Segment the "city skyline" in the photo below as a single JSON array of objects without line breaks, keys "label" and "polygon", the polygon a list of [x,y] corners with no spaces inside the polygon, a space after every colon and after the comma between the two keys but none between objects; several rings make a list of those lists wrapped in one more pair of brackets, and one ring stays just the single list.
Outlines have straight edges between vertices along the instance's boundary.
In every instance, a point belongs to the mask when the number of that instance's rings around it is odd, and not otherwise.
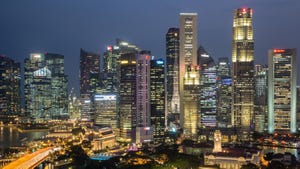
[{"label": "city skyline", "polygon": [[[255,28],[254,33],[255,44],[254,63],[267,64],[267,50],[275,48],[299,48],[297,41],[300,38],[296,31],[300,28],[300,23],[295,22],[300,11],[296,10],[300,2],[293,0],[287,2],[280,0],[267,0],[263,2],[256,0],[250,0],[239,2],[231,0],[224,2],[196,2],[190,1],[170,3],[155,0],[147,3],[133,0],[121,2],[114,1],[94,2],[87,4],[76,1],[72,1],[71,5],[66,2],[53,1],[49,2],[41,2],[33,0],[29,2],[1,2],[0,8],[1,13],[0,18],[3,24],[0,30],[0,35],[3,39],[0,43],[0,54],[4,54],[9,57],[15,59],[24,66],[23,60],[31,53],[38,52],[48,52],[61,54],[65,56],[65,61],[66,73],[69,77],[69,87],[75,87],[78,95],[79,91],[79,68],[80,48],[103,55],[106,47],[114,42],[116,38],[121,38],[144,49],[150,50],[153,55],[165,58],[165,35],[169,27],[178,27],[179,13],[184,12],[198,12],[198,46],[203,45],[216,61],[219,57],[231,57],[231,51],[232,15],[235,8],[248,7],[253,9],[254,16],[253,23]],[[136,26],[144,20],[148,20],[140,26]],[[147,8],[140,8],[143,4]],[[298,74],[298,84],[300,79]]]}]

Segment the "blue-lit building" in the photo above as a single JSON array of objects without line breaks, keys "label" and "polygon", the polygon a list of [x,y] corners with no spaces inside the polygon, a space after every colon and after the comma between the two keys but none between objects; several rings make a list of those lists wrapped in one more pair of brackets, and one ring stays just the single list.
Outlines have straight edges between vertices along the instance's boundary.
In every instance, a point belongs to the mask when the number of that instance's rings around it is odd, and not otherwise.
[{"label": "blue-lit building", "polygon": [[226,128],[231,126],[231,108],[232,96],[231,98],[232,92],[232,83],[231,72],[230,70],[231,66],[229,62],[229,58],[219,58],[217,66],[217,126],[219,127]]},{"label": "blue-lit building", "polygon": [[198,63],[200,67],[200,115],[201,119],[198,124],[198,127],[202,128],[205,127],[216,127],[217,125],[217,93],[216,89],[217,89],[217,68],[212,57],[208,54],[202,46],[201,45],[198,49],[198,58],[197,56]]}]

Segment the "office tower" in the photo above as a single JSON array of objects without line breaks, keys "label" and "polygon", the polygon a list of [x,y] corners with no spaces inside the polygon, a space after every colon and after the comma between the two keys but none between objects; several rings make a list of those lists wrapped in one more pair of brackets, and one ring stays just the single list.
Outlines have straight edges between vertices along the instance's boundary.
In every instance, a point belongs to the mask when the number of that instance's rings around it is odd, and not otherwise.
[{"label": "office tower", "polygon": [[231,98],[232,92],[232,85],[231,70],[230,72],[231,66],[227,57],[224,58],[219,58],[217,66],[217,126],[223,128],[230,127],[231,125],[231,108],[232,96]]},{"label": "office tower", "polygon": [[120,122],[120,137],[125,141],[130,141],[131,139],[132,133],[132,114],[137,111],[136,110],[136,53],[129,53],[125,54],[122,54],[119,59],[120,61],[120,89],[119,93],[120,97],[119,104]]},{"label": "office tower", "polygon": [[255,131],[260,133],[264,132],[265,126],[266,128],[267,118],[267,100],[268,94],[267,96],[268,84],[268,68],[265,66],[259,65],[255,65],[255,73],[254,77],[255,81],[255,92],[254,111],[254,123]]},{"label": "office tower", "polygon": [[20,63],[15,62],[14,60],[9,58],[5,56],[0,56],[0,109],[1,121],[4,122],[6,118],[8,122],[9,120],[9,116],[17,115],[21,115],[21,108],[20,110],[21,102],[21,72]]},{"label": "office tower", "polygon": [[82,109],[81,112],[81,120],[86,121],[93,121],[94,113],[92,107],[93,109],[92,101],[91,103],[92,98],[91,98],[94,93],[96,92],[100,82],[100,55],[95,53],[84,51],[82,48],[80,51],[80,99]]},{"label": "office tower", "polygon": [[70,117],[70,118],[75,119],[80,119],[80,109],[81,105],[80,104],[80,100],[76,97],[76,93],[74,92],[74,88],[72,88],[68,97],[69,104],[68,105],[68,109]]},{"label": "office tower", "polygon": [[25,99],[25,109],[26,113],[30,115],[36,122],[44,122],[45,120],[54,119],[60,118],[68,116],[67,107],[68,106],[67,99],[67,77],[64,73],[64,56],[57,54],[52,54],[32,53],[29,58],[25,59],[24,83]]},{"label": "office tower", "polygon": [[268,63],[269,72],[268,73],[268,133],[281,132],[286,133],[288,132],[293,133],[297,133],[296,120],[296,100],[297,96],[296,85],[297,70],[296,55],[296,49],[276,49],[272,50],[269,50]]},{"label": "office tower", "polygon": [[125,41],[118,39],[116,39],[116,44],[114,45],[107,46],[106,52],[104,52],[103,57],[103,70],[101,76],[102,80],[102,85],[101,89],[102,93],[112,93],[117,94],[119,90],[120,72],[120,64],[119,59],[122,54],[131,53],[136,53],[141,50],[136,46]]},{"label": "office tower", "polygon": [[24,86],[25,94],[25,108],[26,114],[29,114],[32,119],[37,122],[42,122],[46,120],[51,119],[51,114],[50,110],[52,105],[51,76],[51,71],[47,67],[45,62],[45,58],[44,54],[40,53],[32,53],[29,58],[25,58],[25,64],[24,69],[25,67],[24,75],[25,79],[24,80],[25,88]]},{"label": "office tower", "polygon": [[116,130],[117,126],[117,99],[115,94],[95,94],[93,97],[93,102],[95,114],[95,123],[93,124],[103,127],[109,127],[113,129],[114,130]]},{"label": "office tower", "polygon": [[135,132],[135,136],[133,137],[136,143],[148,142],[152,140],[152,135],[150,119],[151,114],[150,109],[150,66],[151,52],[149,51],[141,51],[136,57],[136,111],[132,116],[132,123],[133,131]]},{"label": "office tower", "polygon": [[180,71],[179,75],[180,81],[180,114],[180,121],[181,127],[183,127],[186,138],[197,139],[197,125],[199,112],[198,111],[198,106],[197,94],[196,90],[199,86],[199,74],[197,74],[197,63],[197,13],[180,13],[180,34],[179,32],[180,40],[180,57],[179,61],[180,65],[179,69]]},{"label": "office tower", "polygon": [[216,66],[213,59],[206,51],[201,45],[198,49],[197,55],[197,60],[198,64],[200,67],[200,113],[198,123],[198,127],[204,128],[207,127],[216,127],[217,123],[216,116],[216,108],[217,100],[216,96],[217,88]]},{"label": "office tower", "polygon": [[232,125],[237,129],[239,136],[238,138],[241,140],[249,140],[253,129],[252,125],[253,121],[254,93],[254,42],[253,38],[252,15],[252,9],[248,8],[241,8],[235,10],[234,14],[233,27],[232,54],[232,92],[233,96],[232,101]]},{"label": "office tower", "polygon": [[46,65],[49,70],[51,73],[51,95],[52,99],[51,108],[51,118],[54,119],[66,118],[69,117],[68,110],[68,104],[67,85],[68,81],[67,80],[67,75],[65,75],[64,66],[64,57],[63,55],[50,53],[46,53],[45,56]]},{"label": "office tower", "polygon": [[95,53],[88,52],[82,49],[80,51],[80,95],[86,95],[84,94],[91,95],[96,90],[90,86],[95,86],[94,82],[95,83],[98,83],[93,80],[92,79],[100,75],[100,55]]},{"label": "office tower", "polygon": [[180,106],[179,84],[179,28],[169,28],[169,29],[166,35],[166,60],[167,82],[167,109],[168,123],[170,122],[174,122],[179,124]]},{"label": "office tower", "polygon": [[165,131],[166,126],[165,107],[165,98],[166,94],[165,89],[165,64],[164,60],[160,59],[156,60],[151,60],[150,63],[150,94],[151,102],[150,100],[151,117],[150,122],[151,120],[151,127],[153,131],[153,141],[156,143],[160,143],[164,141]]}]

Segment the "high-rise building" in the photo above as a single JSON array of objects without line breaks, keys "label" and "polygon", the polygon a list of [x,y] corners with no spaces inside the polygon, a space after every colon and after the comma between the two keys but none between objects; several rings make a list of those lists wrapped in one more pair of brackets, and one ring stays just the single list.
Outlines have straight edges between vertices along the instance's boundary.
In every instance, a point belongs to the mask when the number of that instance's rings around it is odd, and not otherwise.
[{"label": "high-rise building", "polygon": [[95,53],[85,51],[85,50],[81,49],[80,52],[80,91],[81,109],[82,107],[81,114],[81,120],[86,121],[93,121],[94,115],[92,102],[92,98],[93,94],[95,94],[97,90],[100,86],[100,55]]},{"label": "high-rise building", "polygon": [[232,92],[232,85],[231,70],[230,72],[231,67],[229,61],[229,59],[225,57],[226,58],[219,58],[217,66],[217,126],[222,128],[226,128],[231,126],[231,110],[232,96],[231,98]]},{"label": "high-rise building", "polygon": [[51,108],[52,95],[51,86],[51,72],[47,67],[45,63],[45,58],[44,54],[40,53],[32,53],[29,58],[25,59],[24,83],[25,87],[24,86],[25,96],[25,110],[26,114],[31,115],[29,116],[35,120],[33,121],[41,122],[47,119],[51,118],[50,110]]},{"label": "high-rise building", "polygon": [[200,67],[200,117],[198,121],[198,127],[204,128],[207,127],[216,127],[217,125],[216,113],[217,99],[217,86],[216,66],[212,57],[206,51],[201,45],[198,49],[198,53],[197,60],[198,64]]},{"label": "high-rise building", "polygon": [[93,98],[93,102],[95,114],[95,123],[93,124],[103,127],[109,127],[115,130],[117,129],[118,122],[117,124],[117,98],[115,94],[95,94]]},{"label": "high-rise building", "polygon": [[81,106],[80,101],[81,100],[76,97],[76,93],[74,92],[74,88],[72,88],[68,97],[68,109],[70,117],[70,118],[75,119],[80,119],[80,114],[81,116],[80,109]]},{"label": "high-rise building", "polygon": [[255,81],[255,92],[254,111],[254,123],[255,131],[258,132],[262,133],[265,130],[267,122],[267,109],[268,105],[267,100],[268,94],[267,96],[268,90],[268,68],[265,66],[259,65],[255,65],[255,73],[254,77]]},{"label": "high-rise building", "polygon": [[20,107],[21,105],[21,72],[20,63],[15,62],[14,60],[9,58],[5,56],[0,56],[0,109],[1,121],[3,122],[5,117],[8,121],[9,120],[8,116],[16,115],[20,115],[21,111]]},{"label": "high-rise building", "polygon": [[150,120],[151,115],[150,108],[150,66],[151,52],[149,51],[141,51],[136,57],[136,112],[133,112],[132,119],[132,124],[133,130],[135,134],[132,138],[134,139],[136,143],[148,142],[152,140],[152,132]]},{"label": "high-rise building", "polygon": [[275,49],[269,50],[268,63],[269,72],[268,73],[268,132],[271,133],[277,132],[292,133],[297,133],[297,128],[296,121],[297,123],[296,112],[296,102],[297,97],[296,84],[297,71],[296,54],[296,49]]},{"label": "high-rise building", "polygon": [[199,102],[196,98],[197,92],[196,93],[199,83],[199,74],[197,75],[197,59],[197,13],[180,13],[180,34],[179,32],[180,40],[180,57],[179,61],[180,65],[179,68],[180,90],[180,124],[184,129],[184,133],[186,138],[195,139],[197,138],[197,125],[199,112],[198,111]]},{"label": "high-rise building", "polygon": [[42,122],[49,119],[55,119],[63,117],[68,115],[67,108],[68,104],[67,100],[67,77],[64,73],[64,56],[57,54],[50,54],[32,53],[29,58],[25,59],[24,83],[25,99],[25,112],[38,122]]},{"label": "high-rise building", "polygon": [[97,83],[97,79],[96,82],[92,80],[91,81],[92,77],[96,77],[100,76],[100,55],[95,53],[88,52],[82,49],[80,51],[80,95],[86,95],[84,94],[92,95],[93,93],[97,89],[92,88],[92,86],[98,86],[92,83]]},{"label": "high-rise building", "polygon": [[136,53],[128,53],[126,54],[122,54],[119,59],[120,61],[120,89],[119,94],[120,98],[119,103],[119,113],[120,119],[119,123],[120,127],[120,135],[121,139],[124,139],[124,141],[130,141],[132,137],[132,120],[133,122],[132,116],[136,111]]},{"label": "high-rise building", "polygon": [[237,129],[240,136],[238,138],[241,140],[247,140],[251,138],[251,132],[253,129],[252,123],[253,125],[254,99],[254,42],[253,38],[252,15],[252,9],[248,8],[241,8],[235,10],[234,14],[233,25],[232,54],[232,119],[232,125]]},{"label": "high-rise building", "polygon": [[51,105],[51,113],[52,119],[61,118],[65,118],[69,116],[68,111],[68,102],[67,85],[68,81],[67,80],[67,75],[65,75],[64,66],[64,56],[59,54],[47,53],[46,52],[45,57],[46,65],[49,70],[51,73],[51,94],[53,99]]},{"label": "high-rise building", "polygon": [[119,59],[122,54],[131,53],[136,53],[141,50],[136,46],[125,41],[118,39],[117,39],[115,45],[113,45],[107,46],[107,50],[106,51],[103,55],[103,62],[102,83],[102,93],[112,93],[117,94],[119,90],[120,72],[120,64]]},{"label": "high-rise building", "polygon": [[169,118],[168,123],[170,122],[174,122],[179,123],[180,107],[179,83],[179,28],[169,28],[169,29],[166,35],[166,60],[167,82],[167,114]]},{"label": "high-rise building", "polygon": [[151,125],[153,132],[153,141],[156,143],[163,142],[164,140],[166,126],[165,107],[166,109],[165,102],[165,98],[166,94],[165,87],[165,64],[164,60],[160,59],[156,60],[151,60],[150,63],[150,96],[151,100],[150,104],[151,114]]}]

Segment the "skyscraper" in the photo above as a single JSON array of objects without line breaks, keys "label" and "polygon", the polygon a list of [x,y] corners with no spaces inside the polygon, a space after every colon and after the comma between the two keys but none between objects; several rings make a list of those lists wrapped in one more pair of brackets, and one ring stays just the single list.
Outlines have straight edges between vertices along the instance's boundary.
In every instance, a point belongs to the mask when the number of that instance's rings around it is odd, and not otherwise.
[{"label": "skyscraper", "polygon": [[268,68],[265,66],[259,65],[255,65],[255,77],[254,75],[255,83],[255,98],[254,105],[255,103],[254,110],[254,114],[255,122],[254,120],[255,126],[255,131],[260,133],[264,132],[267,122],[267,109],[268,105],[267,100],[268,94]]},{"label": "skyscraper", "polygon": [[24,86],[25,94],[25,110],[26,114],[31,115],[29,116],[35,120],[33,121],[42,122],[51,118],[50,110],[51,106],[52,96],[51,86],[51,71],[47,67],[45,62],[45,58],[44,54],[40,53],[32,53],[29,58],[25,59],[24,83],[25,87]]},{"label": "skyscraper", "polygon": [[196,139],[197,135],[197,126],[199,111],[198,113],[198,108],[199,104],[198,100],[193,100],[193,98],[196,99],[195,93],[194,93],[199,86],[199,73],[197,77],[197,73],[197,61],[197,13],[180,13],[180,34],[179,32],[180,40],[180,57],[179,61],[180,65],[179,71],[180,70],[179,76],[180,80],[180,114],[180,123],[184,130],[185,135],[187,138]]},{"label": "skyscraper", "polygon": [[92,109],[93,106],[91,101],[92,99],[93,93],[94,95],[96,91],[100,84],[100,55],[95,53],[84,51],[82,48],[80,51],[80,91],[81,113],[81,120],[88,121],[93,121],[94,115],[94,113]]},{"label": "skyscraper", "polygon": [[80,52],[80,95],[86,95],[84,94],[91,95],[96,90],[91,87],[91,86],[95,85],[90,82],[94,82],[92,81],[92,77],[99,76],[100,74],[100,55],[95,53],[88,52],[81,49]]},{"label": "skyscraper", "polygon": [[269,50],[268,63],[269,72],[268,73],[268,120],[268,133],[280,132],[284,132],[297,133],[296,121],[297,123],[296,112],[296,100],[297,96],[296,85],[297,70],[296,63],[296,49],[276,49],[272,50]]},{"label": "skyscraper", "polygon": [[152,140],[152,135],[150,119],[151,114],[150,109],[150,66],[151,52],[149,51],[142,51],[137,54],[136,59],[136,112],[133,112],[132,117],[132,124],[133,130],[135,133],[134,137],[133,137],[136,143],[149,142]]},{"label": "skyscraper", "polygon": [[232,86],[232,92],[233,96],[232,105],[232,124],[238,131],[240,140],[246,140],[250,139],[250,134],[252,130],[254,101],[254,42],[253,38],[252,15],[252,9],[248,8],[241,8],[235,10],[234,14],[233,27],[232,54],[232,79],[233,77]]},{"label": "skyscraper", "polygon": [[216,127],[217,123],[216,116],[217,92],[216,84],[217,86],[216,66],[212,57],[206,51],[202,46],[199,46],[197,54],[198,52],[197,60],[198,64],[200,67],[200,114],[198,122],[198,127],[204,128],[207,127]]},{"label": "skyscraper", "polygon": [[103,92],[106,93],[112,93],[117,94],[119,90],[120,72],[120,64],[119,59],[122,54],[131,53],[136,53],[141,50],[136,46],[125,41],[118,39],[117,38],[115,46],[113,45],[107,46],[107,50],[106,51],[103,55],[103,62],[102,83]]},{"label": "skyscraper", "polygon": [[16,115],[20,115],[21,97],[21,72],[20,63],[15,62],[14,60],[9,58],[5,56],[0,56],[0,111],[1,119],[2,123],[5,119],[6,118],[9,122],[9,116]]},{"label": "skyscraper", "polygon": [[167,81],[167,113],[169,117],[170,121],[174,121],[178,123],[179,123],[180,107],[179,83],[179,29],[177,28],[169,28],[169,29],[166,35],[166,61]]},{"label": "skyscraper", "polygon": [[53,98],[51,106],[51,115],[53,119],[56,118],[65,118],[69,116],[68,111],[68,102],[67,83],[68,85],[67,75],[65,75],[64,66],[64,56],[59,54],[47,53],[46,52],[45,57],[46,65],[49,70],[51,73],[51,97]]},{"label": "skyscraper", "polygon": [[219,58],[217,69],[217,126],[223,128],[231,126],[231,110],[232,96],[231,98],[232,92],[232,81],[230,68],[231,68],[228,58]]},{"label": "skyscraper", "polygon": [[150,63],[150,96],[151,100],[150,104],[151,114],[151,119],[150,119],[153,132],[153,140],[155,143],[162,142],[164,141],[165,131],[166,126],[165,109],[165,98],[166,94],[165,89],[166,91],[165,85],[165,65],[164,60],[160,59],[156,60],[151,60]]},{"label": "skyscraper", "polygon": [[68,107],[67,90],[67,77],[64,73],[64,56],[57,54],[50,54],[48,53],[45,55],[41,53],[32,53],[29,58],[25,58],[25,69],[24,73],[25,79],[24,83],[25,97],[25,110],[27,114],[28,114],[38,122],[42,122],[49,119],[55,119],[60,118],[64,116],[68,116],[67,107]]},{"label": "skyscraper", "polygon": [[133,133],[132,132],[132,121],[135,119],[132,119],[132,114],[135,113],[136,109],[136,53],[128,53],[126,54],[122,54],[120,57],[120,87],[119,96],[120,94],[119,107],[120,119],[119,123],[120,127],[120,137],[126,141],[130,141],[132,137]]}]

